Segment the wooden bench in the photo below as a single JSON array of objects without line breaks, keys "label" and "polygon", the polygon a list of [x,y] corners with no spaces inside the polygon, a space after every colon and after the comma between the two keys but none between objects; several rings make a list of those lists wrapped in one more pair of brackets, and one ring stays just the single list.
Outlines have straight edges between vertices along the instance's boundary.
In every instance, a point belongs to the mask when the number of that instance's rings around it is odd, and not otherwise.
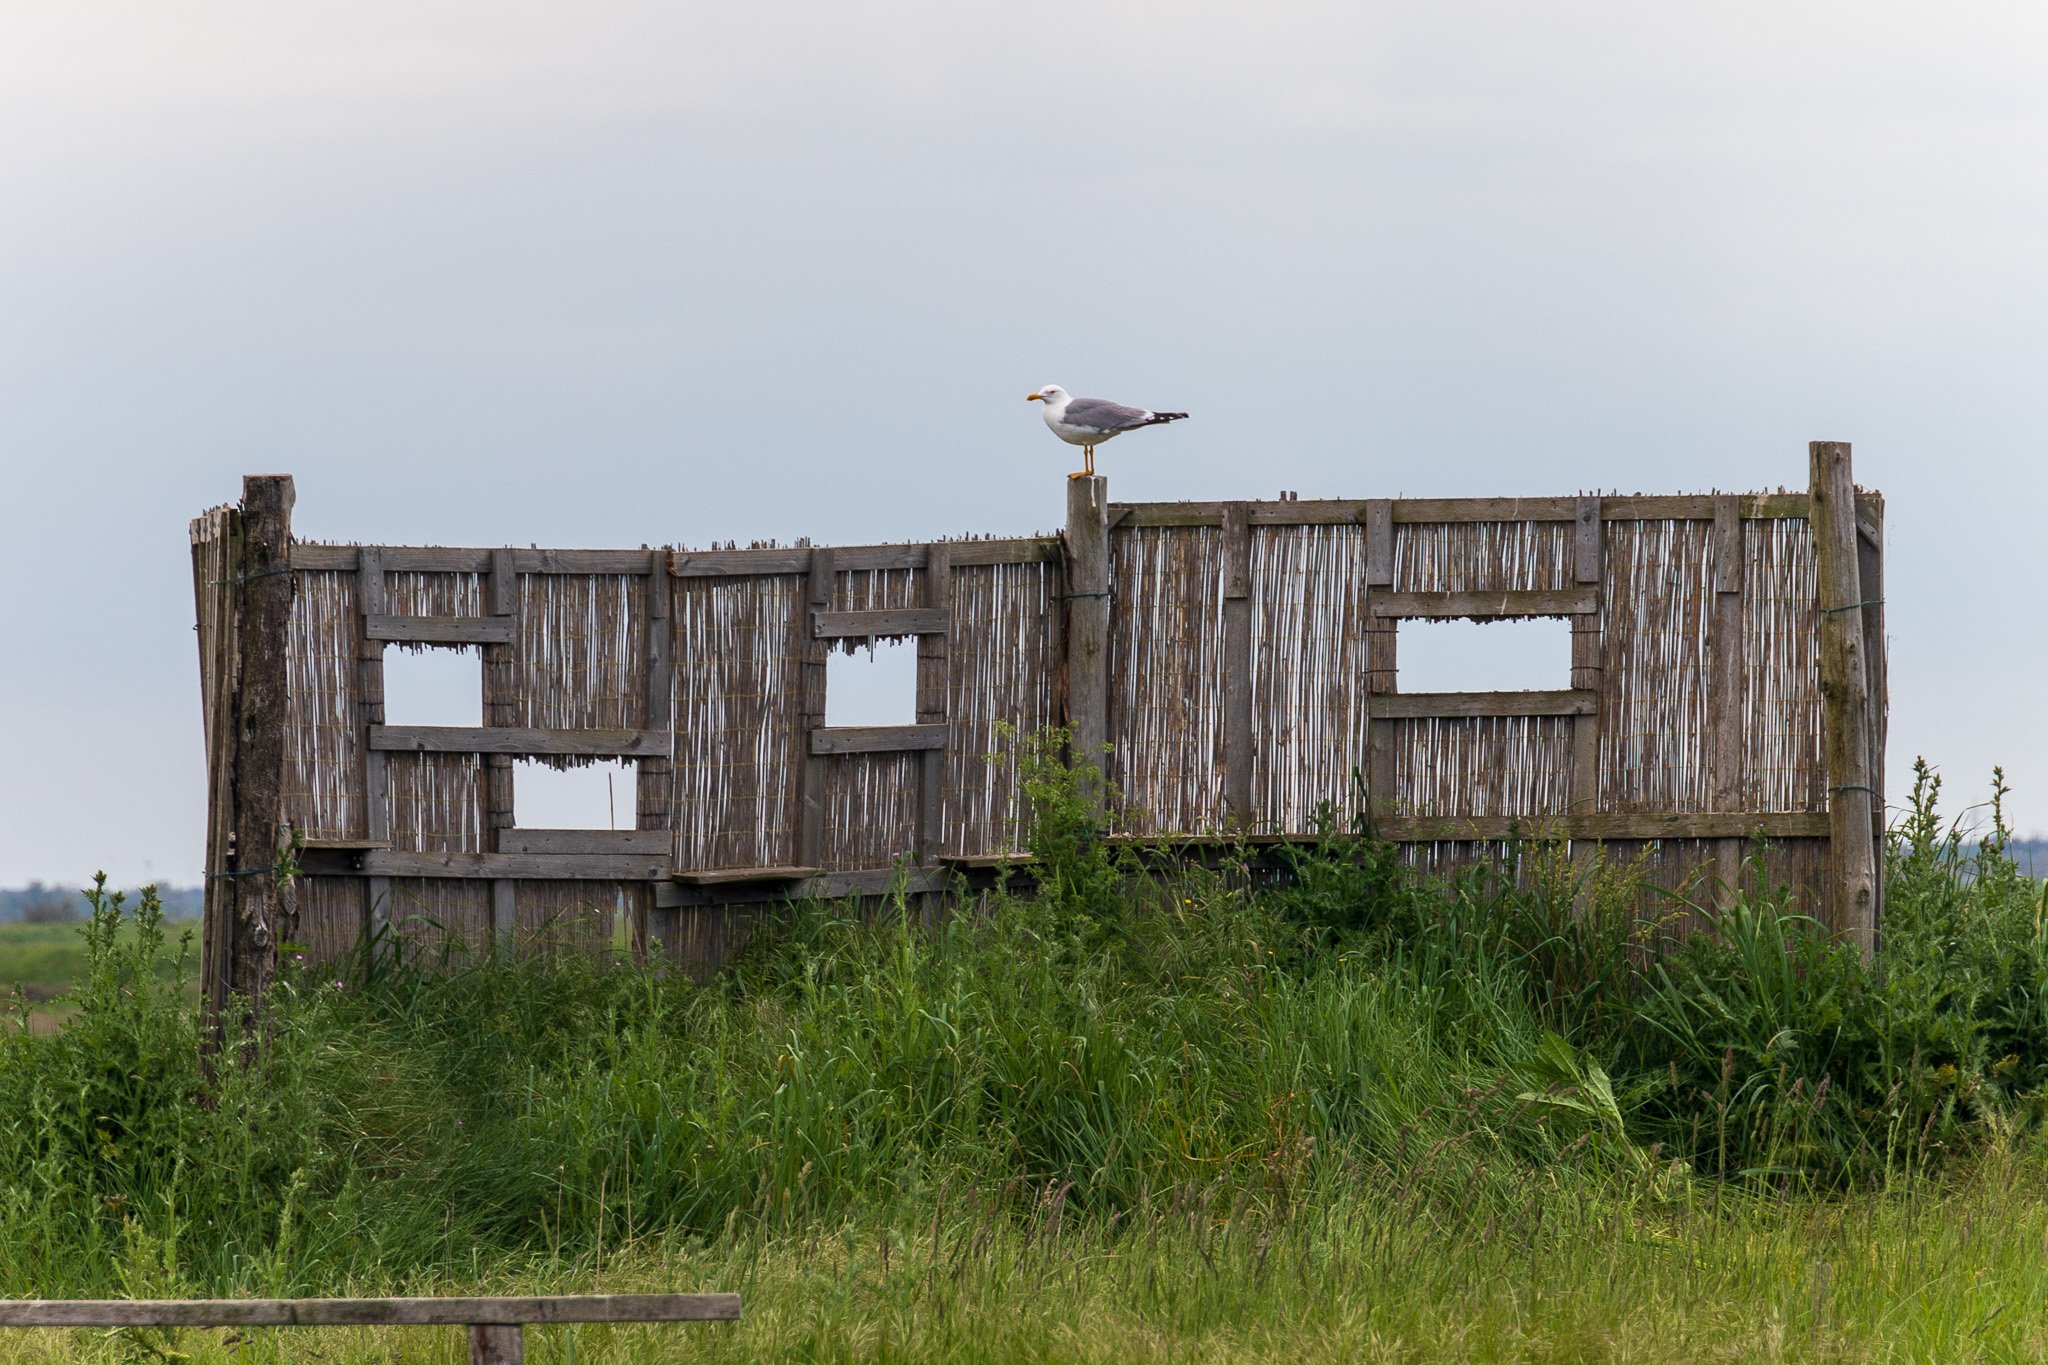
[{"label": "wooden bench", "polygon": [[741,1299],[737,1293],[532,1296],[528,1297],[149,1300],[0,1300],[0,1327],[227,1327],[456,1325],[469,1327],[471,1365],[519,1365],[523,1360],[523,1325],[533,1323],[731,1321],[741,1317]]}]

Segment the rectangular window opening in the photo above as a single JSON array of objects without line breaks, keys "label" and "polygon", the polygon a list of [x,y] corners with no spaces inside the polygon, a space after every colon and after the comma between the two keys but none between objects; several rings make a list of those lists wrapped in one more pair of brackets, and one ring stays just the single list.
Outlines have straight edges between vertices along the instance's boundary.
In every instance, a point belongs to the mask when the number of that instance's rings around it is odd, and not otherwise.
[{"label": "rectangular window opening", "polygon": [[858,642],[850,654],[835,646],[827,660],[826,726],[892,726],[916,724],[917,647],[915,637]]},{"label": "rectangular window opening", "polygon": [[1396,644],[1397,686],[1401,693],[1533,691],[1567,690],[1571,687],[1571,622],[1564,617],[1490,619],[1404,620],[1399,624]]},{"label": "rectangular window opening", "polygon": [[400,726],[445,726],[478,727],[482,725],[482,655],[476,646],[430,646],[416,649],[390,644],[383,653],[385,724]]},{"label": "rectangular window opening", "polygon": [[521,829],[633,830],[636,826],[637,771],[632,760],[602,760],[579,767],[557,769],[535,759],[518,759],[513,764],[514,826]]}]

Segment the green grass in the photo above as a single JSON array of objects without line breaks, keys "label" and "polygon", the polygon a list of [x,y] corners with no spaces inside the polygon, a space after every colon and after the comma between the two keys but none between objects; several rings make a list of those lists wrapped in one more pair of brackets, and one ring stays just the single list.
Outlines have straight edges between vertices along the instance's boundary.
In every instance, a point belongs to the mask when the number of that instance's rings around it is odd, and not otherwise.
[{"label": "green grass", "polygon": [[[1525,849],[1512,877],[1478,873],[1447,888],[1413,882],[1389,847],[1345,831],[1303,856],[1288,887],[1254,892],[1236,871],[1150,873],[1097,840],[1068,773],[1030,762],[1042,890],[930,930],[832,905],[797,907],[717,981],[577,961],[531,960],[437,974],[389,958],[286,981],[261,1062],[203,1087],[189,995],[163,972],[163,926],[104,897],[85,939],[86,967],[61,1029],[0,1034],[0,1296],[88,1296],[731,1288],[748,1295],[742,1325],[536,1333],[537,1359],[1517,1359],[2037,1359],[2048,1346],[2048,1155],[2037,1132],[2048,1056],[2048,959],[2038,887],[1937,820],[1928,776],[1890,851],[1892,901],[1882,959],[1868,968],[1764,893],[1684,948],[1662,952],[1626,868],[1588,872],[1541,845]],[[255,1333],[233,1358],[459,1359],[456,1333]],[[57,1332],[0,1341],[0,1360],[178,1352],[226,1359],[221,1333],[143,1340]]]}]

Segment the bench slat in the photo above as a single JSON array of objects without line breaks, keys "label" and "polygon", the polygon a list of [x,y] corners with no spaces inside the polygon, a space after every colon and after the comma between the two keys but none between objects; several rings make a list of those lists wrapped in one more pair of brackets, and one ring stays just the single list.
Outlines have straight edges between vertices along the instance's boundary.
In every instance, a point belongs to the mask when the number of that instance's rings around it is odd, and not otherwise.
[{"label": "bench slat", "polygon": [[651,1322],[737,1320],[742,1312],[738,1293],[534,1296],[530,1297],[135,1300],[0,1300],[0,1327],[175,1327],[526,1324],[593,1322]]}]

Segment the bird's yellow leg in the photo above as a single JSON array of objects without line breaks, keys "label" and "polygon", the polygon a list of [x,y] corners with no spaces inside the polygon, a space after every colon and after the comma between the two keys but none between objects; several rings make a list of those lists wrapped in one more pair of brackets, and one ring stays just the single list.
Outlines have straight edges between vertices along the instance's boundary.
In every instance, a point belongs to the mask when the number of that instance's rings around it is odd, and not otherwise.
[{"label": "bird's yellow leg", "polygon": [[1093,446],[1085,446],[1084,451],[1084,470],[1070,474],[1070,479],[1079,479],[1092,476],[1094,472],[1093,465]]}]

